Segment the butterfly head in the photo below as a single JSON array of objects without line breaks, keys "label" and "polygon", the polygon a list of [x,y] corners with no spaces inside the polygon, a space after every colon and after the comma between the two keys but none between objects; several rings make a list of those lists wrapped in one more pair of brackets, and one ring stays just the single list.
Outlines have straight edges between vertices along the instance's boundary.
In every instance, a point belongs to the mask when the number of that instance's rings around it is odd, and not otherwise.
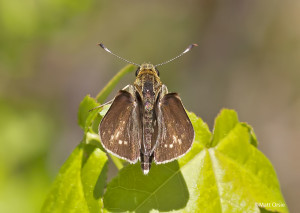
[{"label": "butterfly head", "polygon": [[159,77],[159,72],[156,67],[153,64],[145,63],[141,65],[141,67],[140,65],[136,71],[136,76],[139,76],[145,74],[151,74],[157,77]]}]

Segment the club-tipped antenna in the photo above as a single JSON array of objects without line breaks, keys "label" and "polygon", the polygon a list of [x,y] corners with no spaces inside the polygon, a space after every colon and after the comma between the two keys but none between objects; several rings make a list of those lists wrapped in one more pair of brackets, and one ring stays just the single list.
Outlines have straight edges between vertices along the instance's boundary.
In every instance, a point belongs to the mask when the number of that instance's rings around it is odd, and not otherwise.
[{"label": "club-tipped antenna", "polygon": [[136,65],[136,66],[140,67],[140,65],[132,62],[119,56],[111,51],[107,48],[105,47],[103,43],[102,43],[97,44],[101,47],[107,52],[124,61],[130,64]]},{"label": "club-tipped antenna", "polygon": [[188,46],[182,53],[175,57],[162,63],[155,65],[155,67],[157,67],[168,63],[180,57],[188,52],[194,47],[199,46],[196,44],[192,44]]}]

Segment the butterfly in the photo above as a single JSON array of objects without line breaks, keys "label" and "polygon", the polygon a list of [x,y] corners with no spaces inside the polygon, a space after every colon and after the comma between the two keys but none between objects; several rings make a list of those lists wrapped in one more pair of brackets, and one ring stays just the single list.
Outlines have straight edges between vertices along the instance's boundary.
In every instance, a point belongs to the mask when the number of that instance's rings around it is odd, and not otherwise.
[{"label": "butterfly", "polygon": [[186,154],[190,149],[193,143],[195,134],[192,124],[187,114],[178,93],[169,93],[167,88],[161,81],[159,75],[158,66],[168,63],[177,58],[190,51],[196,44],[191,45],[179,55],[174,58],[155,66],[147,63],[139,65],[122,58],[109,50],[101,42],[100,46],[108,52],[127,62],[138,66],[136,73],[136,78],[133,85],[129,85],[119,91],[113,100],[111,105],[101,122],[99,126],[99,133],[102,146],[110,153],[133,164],[140,160],[142,170],[144,174],[148,174],[153,161],[157,164],[167,163],[176,159]]}]

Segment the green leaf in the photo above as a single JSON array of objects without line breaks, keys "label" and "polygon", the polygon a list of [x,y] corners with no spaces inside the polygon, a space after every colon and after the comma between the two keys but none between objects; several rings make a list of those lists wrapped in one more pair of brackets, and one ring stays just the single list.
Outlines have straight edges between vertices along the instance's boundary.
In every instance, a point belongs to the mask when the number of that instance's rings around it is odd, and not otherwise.
[{"label": "green leaf", "polygon": [[[268,159],[254,146],[250,143],[251,133],[248,126],[238,121],[236,113],[231,110],[223,110],[216,120],[214,140],[216,142],[214,147],[208,148],[206,145],[212,142],[207,126],[201,119],[197,119],[194,115],[189,113],[195,130],[197,142],[194,143],[192,149],[183,157],[177,161],[160,165],[153,164],[148,176],[143,175],[140,168],[140,164],[131,165],[124,167],[114,179],[108,184],[106,192],[104,195],[104,206],[106,210],[113,212],[127,211],[134,212],[148,212],[152,210],[160,211],[197,212],[260,212],[261,208],[260,204],[270,204],[270,206],[265,205],[264,208],[270,211],[289,212],[280,191],[280,187],[274,170]],[[273,203],[282,204],[281,206],[272,206]]]},{"label": "green leaf", "polygon": [[[242,212],[259,212],[258,209],[257,203],[284,203],[284,200],[281,194],[279,183],[277,179],[276,174],[270,162],[262,153],[249,143],[249,130],[239,123],[215,148],[209,150],[210,157],[213,164],[212,169],[214,171],[222,208],[232,212],[238,212],[242,209]],[[273,211],[288,212],[287,208],[277,208],[270,206],[272,207],[265,208]]]},{"label": "green leaf", "polygon": [[179,209],[184,207],[188,201],[189,195],[184,179],[181,173],[178,173],[179,167],[178,163],[176,161],[165,165],[160,166],[154,165],[152,166],[150,175],[146,176],[141,172],[140,164],[130,165],[121,170],[118,176],[112,180],[108,187],[104,197],[104,205],[107,210],[114,212],[134,211],[135,212],[148,212],[152,209],[157,209],[161,211],[169,211],[173,209]]},{"label": "green leaf", "polygon": [[98,110],[88,111],[99,105],[94,98],[91,98],[88,94],[79,105],[78,118],[78,124],[81,128],[87,132],[87,130],[90,126],[97,115],[97,111],[100,111]]},{"label": "green leaf", "polygon": [[112,104],[108,104],[108,105],[103,106],[103,109],[98,113],[103,117],[104,117],[111,105]]},{"label": "green leaf", "polygon": [[209,144],[211,141],[212,134],[211,133],[207,124],[203,122],[201,118],[197,117],[194,113],[188,112],[187,113],[193,125],[195,133],[195,141],[199,142],[204,146],[209,146]]},{"label": "green leaf", "polygon": [[98,213],[103,208],[102,199],[103,194],[106,183],[108,161],[106,154],[99,149],[94,146],[87,146],[85,150],[86,155],[89,156],[86,161],[81,171],[81,180],[86,201],[88,205],[89,212]]},{"label": "green leaf", "polygon": [[211,143],[211,147],[213,147],[217,145],[235,126],[238,122],[238,118],[237,113],[233,110],[223,109],[216,119],[213,133],[213,139]]},{"label": "green leaf", "polygon": [[250,136],[249,140],[252,145],[256,147],[258,146],[258,143],[257,138],[252,127],[248,124],[243,122],[242,125],[246,127],[248,130]]},{"label": "green leaf", "polygon": [[102,203],[101,199],[103,193],[107,170],[107,155],[99,149],[92,146],[80,144],[74,151],[62,167],[42,208],[42,213],[75,212],[99,212],[102,207]]}]

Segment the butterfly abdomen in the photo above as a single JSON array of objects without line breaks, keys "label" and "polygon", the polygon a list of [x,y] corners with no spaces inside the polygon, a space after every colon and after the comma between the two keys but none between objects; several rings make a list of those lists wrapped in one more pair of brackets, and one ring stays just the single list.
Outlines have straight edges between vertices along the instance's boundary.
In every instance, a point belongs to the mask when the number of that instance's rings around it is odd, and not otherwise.
[{"label": "butterfly abdomen", "polygon": [[155,94],[153,90],[153,83],[149,81],[146,81],[143,86],[143,92],[142,90],[143,98],[143,133],[144,137],[143,141],[144,147],[144,152],[145,154],[150,156],[152,147],[151,146],[152,142],[152,138],[154,131],[154,114],[153,109],[154,111]]},{"label": "butterfly abdomen", "polygon": [[150,170],[151,163],[153,156],[153,149],[156,141],[157,133],[157,126],[156,115],[154,110],[156,101],[156,96],[160,87],[161,83],[157,77],[153,74],[146,72],[140,75],[137,80],[135,86],[141,97],[142,101],[141,113],[142,117],[142,128],[143,134],[142,132],[141,157],[141,166],[144,173],[145,174]]}]

